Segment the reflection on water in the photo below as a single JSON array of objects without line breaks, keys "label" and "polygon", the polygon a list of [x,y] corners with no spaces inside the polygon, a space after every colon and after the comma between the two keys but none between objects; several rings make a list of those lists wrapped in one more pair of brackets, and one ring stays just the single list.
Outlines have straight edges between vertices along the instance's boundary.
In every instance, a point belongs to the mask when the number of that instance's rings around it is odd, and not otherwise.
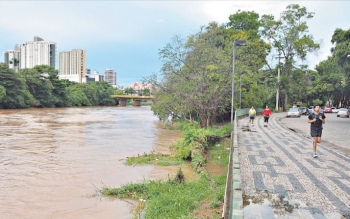
[{"label": "reflection on water", "polygon": [[165,168],[149,166],[127,166],[123,164],[125,157],[134,156],[155,150],[166,153],[168,146],[174,143],[181,133],[163,129],[149,107],[90,107],[88,108],[32,109],[10,110],[0,110],[0,214],[2,219],[26,218],[131,218],[131,203],[120,200],[113,200],[98,196],[92,196],[96,191],[95,185],[98,189],[103,186],[116,187],[126,183],[139,181],[151,177],[164,177],[177,171],[176,167]]},{"label": "reflection on water", "polygon": [[[299,200],[290,200],[285,194],[281,194],[273,192],[265,191],[256,191],[254,195],[243,195],[243,204],[244,218],[264,218],[289,217],[293,217],[300,218],[300,212],[304,211],[310,207],[311,203],[304,203]],[[316,218],[324,218],[320,215],[315,213]]]}]

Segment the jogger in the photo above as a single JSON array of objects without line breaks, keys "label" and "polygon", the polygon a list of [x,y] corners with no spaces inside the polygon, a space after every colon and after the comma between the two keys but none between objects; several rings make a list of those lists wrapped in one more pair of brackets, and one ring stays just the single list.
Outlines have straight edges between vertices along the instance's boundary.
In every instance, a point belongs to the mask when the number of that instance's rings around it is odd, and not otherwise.
[{"label": "jogger", "polygon": [[266,108],[264,110],[262,114],[263,114],[264,118],[264,127],[267,127],[269,118],[270,117],[272,113],[271,110],[270,110],[268,105],[266,105]]},{"label": "jogger", "polygon": [[323,124],[325,124],[325,115],[322,113],[320,113],[320,105],[315,105],[314,108],[314,112],[309,115],[308,119],[308,123],[311,123],[310,129],[310,133],[313,139],[313,156],[314,158],[318,157],[317,150],[317,143],[320,143],[322,134]]}]

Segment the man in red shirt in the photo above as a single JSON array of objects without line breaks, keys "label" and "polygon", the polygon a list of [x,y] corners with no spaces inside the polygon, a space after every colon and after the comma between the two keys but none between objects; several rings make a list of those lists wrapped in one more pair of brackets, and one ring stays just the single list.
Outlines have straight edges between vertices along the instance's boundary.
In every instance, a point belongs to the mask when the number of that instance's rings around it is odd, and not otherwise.
[{"label": "man in red shirt", "polygon": [[264,119],[264,127],[267,127],[269,118],[271,116],[272,112],[268,106],[267,104],[265,110],[264,108],[262,115],[263,113]]}]

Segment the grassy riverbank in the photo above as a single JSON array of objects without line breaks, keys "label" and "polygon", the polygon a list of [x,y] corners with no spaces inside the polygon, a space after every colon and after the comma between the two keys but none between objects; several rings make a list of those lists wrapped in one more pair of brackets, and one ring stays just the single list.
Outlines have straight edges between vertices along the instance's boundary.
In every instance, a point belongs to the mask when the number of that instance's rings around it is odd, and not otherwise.
[{"label": "grassy riverbank", "polygon": [[166,180],[145,180],[139,183],[132,183],[126,184],[118,188],[103,188],[103,195],[138,200],[138,207],[135,208],[134,218],[156,219],[157,218],[168,219],[179,218],[185,219],[194,218],[221,218],[222,207],[226,182],[226,172],[228,164],[230,141],[229,135],[230,125],[210,128],[201,128],[196,124],[180,123],[176,123],[177,127],[183,131],[183,138],[179,139],[176,145],[172,146],[174,153],[171,155],[165,155],[152,153],[130,158],[126,161],[126,165],[160,165],[165,166],[181,164],[185,162],[190,162],[192,167],[197,172],[198,176],[196,180],[188,181],[180,168],[173,178]]}]

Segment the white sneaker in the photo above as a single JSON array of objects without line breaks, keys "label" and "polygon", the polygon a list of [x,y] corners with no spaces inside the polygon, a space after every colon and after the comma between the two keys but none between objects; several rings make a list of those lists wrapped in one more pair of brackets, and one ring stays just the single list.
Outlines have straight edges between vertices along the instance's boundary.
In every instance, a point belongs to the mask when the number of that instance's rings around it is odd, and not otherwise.
[{"label": "white sneaker", "polygon": [[317,158],[318,156],[316,152],[315,152],[313,156],[313,158]]}]

